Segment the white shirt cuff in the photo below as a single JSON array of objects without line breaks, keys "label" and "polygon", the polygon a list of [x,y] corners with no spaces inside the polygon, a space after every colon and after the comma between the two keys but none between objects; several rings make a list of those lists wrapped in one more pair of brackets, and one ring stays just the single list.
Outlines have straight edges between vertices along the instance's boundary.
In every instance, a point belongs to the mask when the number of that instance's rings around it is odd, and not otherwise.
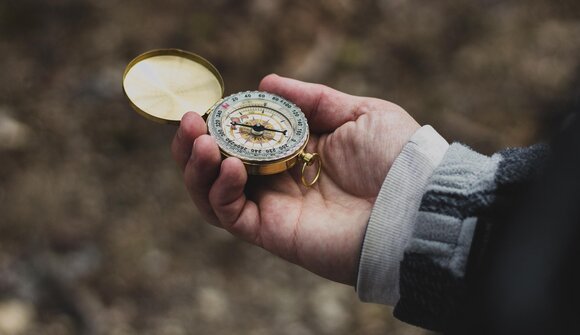
[{"label": "white shirt cuff", "polygon": [[433,171],[439,164],[449,145],[432,127],[427,125],[416,131],[394,162],[382,186],[371,213],[362,247],[356,288],[361,301],[395,305],[399,299],[399,265],[403,258],[404,250],[411,236],[424,189]]}]

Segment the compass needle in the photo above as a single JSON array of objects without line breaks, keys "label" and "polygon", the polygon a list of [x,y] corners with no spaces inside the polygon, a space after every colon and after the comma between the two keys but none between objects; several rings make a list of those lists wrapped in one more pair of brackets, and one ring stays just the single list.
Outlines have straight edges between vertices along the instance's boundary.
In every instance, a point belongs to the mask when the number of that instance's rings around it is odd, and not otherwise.
[{"label": "compass needle", "polygon": [[[322,167],[319,155],[304,152],[309,136],[309,130],[306,118],[298,106],[281,97],[267,92],[251,91],[241,92],[222,98],[224,87],[222,77],[212,64],[200,56],[179,49],[161,49],[150,51],[138,56],[129,63],[123,75],[123,89],[133,108],[142,115],[150,119],[161,122],[178,123],[186,111],[196,111],[205,118],[209,135],[213,136],[224,157],[236,157],[242,160],[249,174],[265,175],[283,172],[295,165],[300,161],[302,165],[302,183],[307,187],[312,186],[317,180]],[[304,171],[306,167],[312,165],[312,157],[316,157],[317,174],[311,181],[306,181]]]}]

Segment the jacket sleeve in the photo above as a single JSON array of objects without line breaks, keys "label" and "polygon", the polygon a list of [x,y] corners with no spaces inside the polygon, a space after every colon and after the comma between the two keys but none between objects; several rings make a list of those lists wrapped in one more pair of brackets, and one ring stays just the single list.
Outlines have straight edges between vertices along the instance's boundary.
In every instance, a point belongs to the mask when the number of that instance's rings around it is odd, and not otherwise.
[{"label": "jacket sleeve", "polygon": [[410,239],[423,192],[433,171],[439,165],[449,145],[431,126],[424,126],[415,133],[404,147],[392,166],[382,185],[370,216],[361,250],[359,264],[356,289],[361,301],[393,305],[399,300],[399,266],[405,247]]},{"label": "jacket sleeve", "polygon": [[[504,215],[513,202],[520,197],[530,182],[538,174],[548,150],[545,145],[538,145],[527,148],[509,149],[500,152],[490,157],[479,154],[463,145],[454,143],[449,148],[427,182],[415,219],[411,236],[404,250],[404,254],[399,266],[399,298],[394,311],[395,316],[401,320],[424,328],[439,331],[448,329],[451,324],[457,320],[465,303],[467,288],[466,274],[477,265],[477,259],[486,249],[485,238],[481,239],[482,243],[474,244],[474,233],[483,223],[493,226],[497,215]],[[478,234],[485,235],[485,230],[478,229]]]}]

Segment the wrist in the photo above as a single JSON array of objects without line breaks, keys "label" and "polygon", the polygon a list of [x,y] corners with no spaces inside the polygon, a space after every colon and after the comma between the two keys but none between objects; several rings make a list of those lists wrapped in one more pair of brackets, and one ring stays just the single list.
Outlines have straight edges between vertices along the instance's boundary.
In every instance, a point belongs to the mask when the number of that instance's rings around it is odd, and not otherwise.
[{"label": "wrist", "polygon": [[405,246],[410,238],[422,195],[428,180],[435,168],[440,162],[449,145],[431,126],[424,126],[415,132],[394,162],[384,181],[374,205],[367,227],[360,256],[356,289],[361,300],[371,302],[393,305],[398,301],[399,295],[398,283],[399,275],[399,263],[402,259]]}]

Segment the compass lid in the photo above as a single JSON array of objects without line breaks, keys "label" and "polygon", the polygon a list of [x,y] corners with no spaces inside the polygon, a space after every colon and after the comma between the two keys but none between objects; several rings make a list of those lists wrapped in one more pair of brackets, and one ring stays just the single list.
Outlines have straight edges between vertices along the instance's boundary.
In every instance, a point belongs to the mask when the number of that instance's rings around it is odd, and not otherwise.
[{"label": "compass lid", "polygon": [[223,79],[217,70],[210,62],[198,55],[178,49],[157,49],[139,55],[128,64],[123,75],[123,89],[132,106],[138,113],[151,120],[164,123],[179,123],[183,115],[189,111],[194,111],[202,115],[223,96],[224,88]]}]

